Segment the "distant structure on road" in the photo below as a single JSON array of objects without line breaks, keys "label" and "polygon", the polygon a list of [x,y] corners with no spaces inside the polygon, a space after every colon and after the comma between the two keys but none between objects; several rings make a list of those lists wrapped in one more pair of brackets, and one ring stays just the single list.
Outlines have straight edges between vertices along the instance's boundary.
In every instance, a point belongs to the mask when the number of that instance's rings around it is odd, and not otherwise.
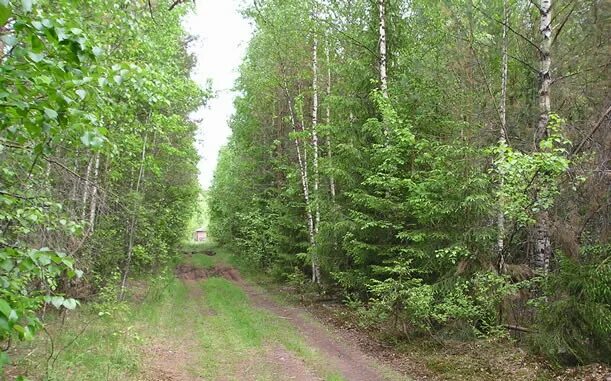
[{"label": "distant structure on road", "polygon": [[193,234],[193,240],[197,242],[203,242],[207,240],[207,233],[206,229],[202,228],[198,228],[200,229],[195,230]]}]

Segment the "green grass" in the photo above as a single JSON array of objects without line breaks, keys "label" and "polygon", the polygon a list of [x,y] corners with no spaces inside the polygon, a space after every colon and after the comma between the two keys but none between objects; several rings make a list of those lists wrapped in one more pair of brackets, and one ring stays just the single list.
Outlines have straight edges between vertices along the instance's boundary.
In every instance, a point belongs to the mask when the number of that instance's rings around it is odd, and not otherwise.
[{"label": "green grass", "polygon": [[[181,348],[190,357],[184,361],[190,371],[207,379],[239,380],[241,370],[248,368],[249,376],[263,381],[276,379],[273,361],[261,361],[273,346],[281,346],[303,360],[307,366],[330,381],[338,381],[343,379],[332,372],[321,355],[308,346],[295,328],[288,322],[264,310],[253,307],[242,289],[225,279],[213,278],[201,282],[187,284],[177,279],[149,282],[162,292],[148,292],[145,300],[101,305],[86,305],[67,315],[64,321],[57,316],[48,320],[48,329],[52,339],[42,333],[32,342],[20,345],[13,356],[18,366],[10,370],[10,375],[25,374],[32,380],[69,381],[141,380],[149,351],[156,342],[171,348]],[[228,261],[227,253],[221,252],[212,258],[199,252],[190,257],[189,261],[196,266],[211,267]],[[57,356],[47,363],[51,341]],[[100,309],[109,311],[109,316],[97,316]]]}]

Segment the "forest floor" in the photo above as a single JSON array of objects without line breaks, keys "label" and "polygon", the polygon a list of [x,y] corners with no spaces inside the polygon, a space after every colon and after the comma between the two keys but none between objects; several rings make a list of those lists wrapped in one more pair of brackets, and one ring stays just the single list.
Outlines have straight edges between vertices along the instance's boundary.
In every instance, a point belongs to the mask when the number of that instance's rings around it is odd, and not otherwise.
[{"label": "forest floor", "polygon": [[422,342],[390,347],[358,327],[349,311],[333,304],[313,303],[306,308],[283,290],[259,286],[248,277],[247,281],[230,263],[229,254],[222,252],[212,257],[207,249],[185,257],[174,273],[155,281],[131,281],[128,303],[91,303],[67,314],[48,317],[47,334],[12,350],[13,365],[6,370],[5,379],[14,380],[19,373],[33,380],[79,380],[174,381],[325,380],[329,381],[424,380],[601,380],[606,370],[594,367],[585,372],[555,374],[513,346],[485,342],[429,344]]}]

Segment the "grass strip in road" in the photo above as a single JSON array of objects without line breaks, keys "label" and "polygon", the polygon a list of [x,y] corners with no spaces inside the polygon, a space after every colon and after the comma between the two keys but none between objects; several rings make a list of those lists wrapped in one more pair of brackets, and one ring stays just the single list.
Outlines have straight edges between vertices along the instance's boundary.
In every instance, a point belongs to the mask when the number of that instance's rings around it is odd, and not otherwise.
[{"label": "grass strip in road", "polygon": [[[42,334],[32,342],[20,345],[13,358],[17,360],[17,367],[10,370],[12,374],[26,374],[31,380],[66,381],[146,380],[151,369],[150,348],[160,342],[168,352],[183,353],[188,357],[178,365],[190,374],[213,380],[275,380],[282,371],[269,356],[269,349],[280,346],[310,369],[330,381],[342,380],[329,369],[320,355],[307,345],[295,328],[288,321],[251,305],[244,291],[227,279],[213,278],[196,282],[171,278],[154,286],[164,291],[149,291],[145,300],[105,305],[106,313],[99,317],[100,305],[87,305],[67,314],[63,320],[58,316],[49,320],[48,329],[53,341],[54,355],[49,361],[48,373],[46,359],[50,356],[51,338]],[[197,254],[191,260],[202,264]]]}]

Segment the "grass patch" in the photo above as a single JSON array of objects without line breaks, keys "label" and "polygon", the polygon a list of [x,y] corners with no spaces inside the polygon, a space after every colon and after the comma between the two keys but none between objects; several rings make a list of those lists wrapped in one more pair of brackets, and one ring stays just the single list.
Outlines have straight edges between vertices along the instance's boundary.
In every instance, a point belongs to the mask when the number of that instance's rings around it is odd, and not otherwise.
[{"label": "grass patch", "polygon": [[113,379],[131,380],[137,374],[140,362],[139,351],[133,349],[140,347],[142,340],[128,323],[123,313],[119,312],[113,317],[99,317],[92,308],[85,306],[78,311],[69,313],[65,317],[53,316],[46,322],[49,335],[41,334],[33,341],[18,346],[11,356],[16,361],[14,366],[7,369],[7,376],[24,375],[34,380],[85,380],[98,381]]},{"label": "grass patch", "polygon": [[[230,281],[219,278],[211,278],[200,282],[190,281],[186,282],[171,277],[138,281],[138,287],[148,289],[143,300],[120,303],[90,304],[68,313],[65,317],[55,316],[47,319],[47,329],[51,335],[38,335],[34,341],[18,345],[12,356],[16,365],[8,368],[8,380],[23,374],[33,380],[70,381],[142,380],[150,364],[150,347],[156,343],[177,347],[189,357],[183,367],[206,379],[224,378],[230,380],[240,380],[244,369],[249,368],[249,379],[254,375],[257,380],[276,380],[277,370],[273,361],[265,361],[265,355],[273,345],[281,345],[329,381],[338,381],[343,379],[330,371],[324,360],[315,350],[310,348],[291,324],[266,311],[253,307],[242,289]],[[202,254],[214,247],[201,245],[200,251],[184,258],[195,266],[210,267],[229,262],[228,253],[221,251],[214,256]],[[100,310],[108,311],[108,315],[98,316]],[[51,357],[51,346],[55,350]]]}]

